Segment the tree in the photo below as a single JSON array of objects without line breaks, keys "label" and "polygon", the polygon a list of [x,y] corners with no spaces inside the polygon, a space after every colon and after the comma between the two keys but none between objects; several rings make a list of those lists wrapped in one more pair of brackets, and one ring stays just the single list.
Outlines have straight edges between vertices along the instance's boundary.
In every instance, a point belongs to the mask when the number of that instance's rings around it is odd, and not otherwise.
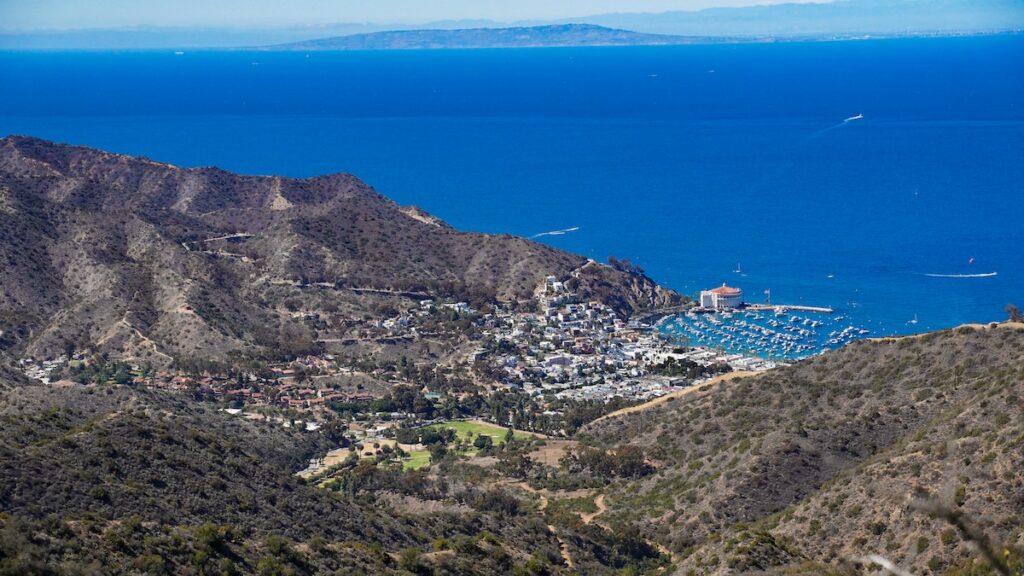
[{"label": "tree", "polygon": [[65,339],[62,343],[62,347],[64,355],[65,355],[69,361],[73,358],[76,348],[75,343],[69,339]]},{"label": "tree", "polygon": [[1020,308],[1013,304],[1008,304],[1005,308],[1008,318],[1010,322],[1020,322],[1024,321]]},{"label": "tree", "polygon": [[535,463],[531,458],[521,453],[502,453],[498,455],[498,460],[496,467],[500,472],[508,476],[521,479],[526,479],[533,468]]},{"label": "tree", "polygon": [[311,331],[305,327],[293,322],[286,322],[281,325],[278,336],[277,347],[281,353],[292,359],[306,355],[312,355],[318,352],[318,345]]},{"label": "tree", "polygon": [[437,463],[444,459],[447,454],[447,446],[443,443],[438,443],[429,445],[429,450],[431,463]]},{"label": "tree", "polygon": [[473,445],[477,448],[483,451],[490,449],[493,445],[493,440],[489,435],[485,435],[481,434],[476,437],[473,442]]},{"label": "tree", "polygon": [[405,385],[398,385],[392,388],[391,393],[392,402],[397,409],[406,412],[412,412],[414,409],[414,404],[420,392],[411,386]]},{"label": "tree", "polygon": [[132,376],[126,364],[119,363],[113,377],[114,381],[120,385],[126,385],[132,382]]},{"label": "tree", "polygon": [[421,394],[417,394],[412,405],[412,412],[428,419],[432,417],[435,410],[433,403],[429,401],[426,397]]},{"label": "tree", "polygon": [[614,455],[616,471],[619,476],[634,478],[639,478],[648,474],[652,471],[652,467],[646,462],[643,449],[637,446],[628,444],[618,448]]}]

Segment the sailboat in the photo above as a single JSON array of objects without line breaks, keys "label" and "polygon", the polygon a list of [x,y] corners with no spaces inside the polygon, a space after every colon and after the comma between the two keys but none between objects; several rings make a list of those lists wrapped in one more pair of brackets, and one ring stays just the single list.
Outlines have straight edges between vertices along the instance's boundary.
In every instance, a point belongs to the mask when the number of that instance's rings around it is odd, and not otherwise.
[{"label": "sailboat", "polygon": [[736,268],[733,272],[736,273],[742,273],[742,269],[740,264],[738,261]]},{"label": "sailboat", "polygon": [[913,319],[908,321],[907,323],[911,325],[916,325],[918,322],[918,318],[917,314],[915,314]]}]

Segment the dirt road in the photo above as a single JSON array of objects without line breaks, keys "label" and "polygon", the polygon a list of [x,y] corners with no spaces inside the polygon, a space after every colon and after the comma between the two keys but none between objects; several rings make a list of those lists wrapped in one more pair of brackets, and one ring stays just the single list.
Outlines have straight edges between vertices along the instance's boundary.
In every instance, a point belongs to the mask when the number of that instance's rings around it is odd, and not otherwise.
[{"label": "dirt road", "polygon": [[676,399],[711,387],[723,382],[739,378],[750,376],[757,374],[756,372],[746,371],[736,371],[717,376],[705,381],[678,391],[673,392],[639,405],[629,407],[614,411],[595,420],[590,424],[614,417],[645,411],[669,401],[671,399]]}]

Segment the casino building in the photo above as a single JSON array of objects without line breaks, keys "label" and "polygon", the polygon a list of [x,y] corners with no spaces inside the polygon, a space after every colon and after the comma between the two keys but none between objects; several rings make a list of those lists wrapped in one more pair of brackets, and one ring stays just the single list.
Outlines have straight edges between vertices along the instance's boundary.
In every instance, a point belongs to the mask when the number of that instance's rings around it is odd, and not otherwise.
[{"label": "casino building", "polygon": [[714,289],[701,291],[700,296],[700,304],[703,308],[719,310],[739,308],[742,304],[742,299],[743,293],[741,289],[728,286],[724,283],[722,286]]}]

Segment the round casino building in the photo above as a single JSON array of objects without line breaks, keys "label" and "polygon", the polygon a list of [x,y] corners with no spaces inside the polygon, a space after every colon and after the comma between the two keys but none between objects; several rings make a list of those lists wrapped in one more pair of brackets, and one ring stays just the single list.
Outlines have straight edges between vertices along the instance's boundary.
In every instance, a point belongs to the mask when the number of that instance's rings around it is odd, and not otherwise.
[{"label": "round casino building", "polygon": [[741,308],[743,293],[741,289],[728,286],[724,283],[722,286],[714,289],[701,291],[700,296],[700,304],[702,308],[717,310]]}]

